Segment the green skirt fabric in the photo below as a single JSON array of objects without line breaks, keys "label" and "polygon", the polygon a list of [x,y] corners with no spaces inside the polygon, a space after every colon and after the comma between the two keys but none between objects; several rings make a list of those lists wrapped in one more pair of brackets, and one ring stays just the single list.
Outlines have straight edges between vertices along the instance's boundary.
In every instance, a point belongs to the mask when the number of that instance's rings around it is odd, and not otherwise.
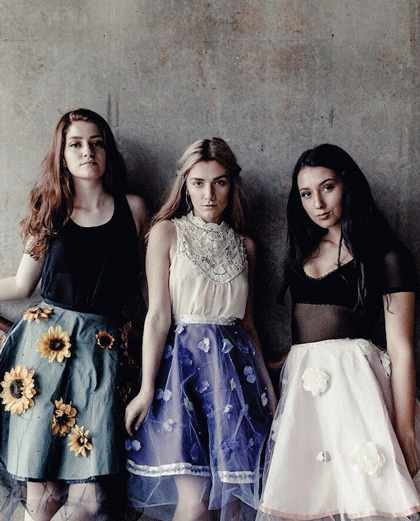
[{"label": "green skirt fabric", "polygon": [[27,311],[6,338],[0,354],[1,440],[0,457],[8,472],[18,480],[80,482],[89,481],[101,476],[119,473],[123,467],[124,454],[121,446],[124,439],[122,416],[122,397],[127,395],[131,387],[125,368],[135,366],[128,352],[128,325],[123,326],[121,319],[86,313],[79,313],[42,302]]}]

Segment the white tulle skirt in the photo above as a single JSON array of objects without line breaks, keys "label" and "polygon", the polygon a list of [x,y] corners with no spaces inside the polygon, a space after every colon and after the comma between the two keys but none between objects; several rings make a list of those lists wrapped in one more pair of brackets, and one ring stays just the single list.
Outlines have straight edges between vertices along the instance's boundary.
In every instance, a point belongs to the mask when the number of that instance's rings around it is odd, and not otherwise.
[{"label": "white tulle skirt", "polygon": [[261,521],[304,520],[331,518],[338,520],[371,518],[375,521],[390,518],[418,518],[420,481],[410,477],[404,458],[392,426],[392,399],[390,383],[390,364],[388,356],[369,341],[362,339],[338,339],[293,346],[288,356],[280,378],[281,395],[268,443],[263,492],[257,519]]}]

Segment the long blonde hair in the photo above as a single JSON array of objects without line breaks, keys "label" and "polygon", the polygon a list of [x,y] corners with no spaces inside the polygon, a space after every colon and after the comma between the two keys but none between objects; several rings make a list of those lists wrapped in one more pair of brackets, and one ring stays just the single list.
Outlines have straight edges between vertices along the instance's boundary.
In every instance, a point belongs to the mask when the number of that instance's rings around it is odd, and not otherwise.
[{"label": "long blonde hair", "polygon": [[103,179],[104,189],[113,195],[124,191],[126,179],[126,168],[125,163],[118,149],[112,132],[107,122],[98,114],[90,110],[81,108],[67,113],[60,118],[53,135],[49,151],[43,162],[42,177],[38,185],[31,190],[28,215],[20,222],[21,234],[24,241],[28,245],[26,251],[36,259],[43,257],[51,239],[57,232],[69,219],[73,210],[73,203],[74,189],[71,175],[64,164],[64,150],[67,130],[74,121],[82,121],[95,124],[103,137],[106,153],[106,167]]},{"label": "long blonde hair", "polygon": [[214,137],[211,139],[203,139],[195,142],[187,148],[177,163],[177,175],[167,199],[161,209],[154,217],[152,221],[152,225],[164,220],[180,217],[187,214],[192,208],[191,203],[186,192],[186,179],[193,166],[202,161],[207,162],[215,160],[227,170],[231,186],[230,191],[229,202],[224,214],[224,219],[236,232],[242,232],[244,224],[243,197],[243,192],[241,187],[240,168],[232,151],[226,142],[220,138]]}]

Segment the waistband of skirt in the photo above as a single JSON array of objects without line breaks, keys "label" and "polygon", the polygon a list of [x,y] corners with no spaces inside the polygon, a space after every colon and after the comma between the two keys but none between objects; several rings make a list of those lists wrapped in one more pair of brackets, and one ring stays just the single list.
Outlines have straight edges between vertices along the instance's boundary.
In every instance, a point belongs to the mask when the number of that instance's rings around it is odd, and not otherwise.
[{"label": "waistband of skirt", "polygon": [[178,315],[173,317],[173,325],[186,324],[212,324],[228,326],[235,325],[240,320],[236,317],[216,317],[208,315]]},{"label": "waistband of skirt", "polygon": [[366,344],[372,347],[377,347],[371,340],[359,337],[357,338],[350,338],[345,338],[329,339],[312,342],[297,344],[293,344],[292,347],[297,349],[302,348],[315,347],[319,347],[323,345],[327,345],[342,344],[351,346],[355,345],[362,348]]}]

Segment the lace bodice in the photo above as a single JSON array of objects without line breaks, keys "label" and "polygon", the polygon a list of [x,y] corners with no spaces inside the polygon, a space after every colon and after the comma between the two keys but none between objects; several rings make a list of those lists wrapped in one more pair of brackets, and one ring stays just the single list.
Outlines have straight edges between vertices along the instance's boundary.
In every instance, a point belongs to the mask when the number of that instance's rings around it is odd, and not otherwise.
[{"label": "lace bodice", "polygon": [[243,318],[248,292],[247,272],[248,264],[242,236],[234,232],[232,228],[225,223],[220,224],[206,223],[200,218],[191,213],[173,221],[177,232],[177,247],[170,269],[170,290],[174,316],[185,315],[205,315],[215,317],[232,317]]}]

